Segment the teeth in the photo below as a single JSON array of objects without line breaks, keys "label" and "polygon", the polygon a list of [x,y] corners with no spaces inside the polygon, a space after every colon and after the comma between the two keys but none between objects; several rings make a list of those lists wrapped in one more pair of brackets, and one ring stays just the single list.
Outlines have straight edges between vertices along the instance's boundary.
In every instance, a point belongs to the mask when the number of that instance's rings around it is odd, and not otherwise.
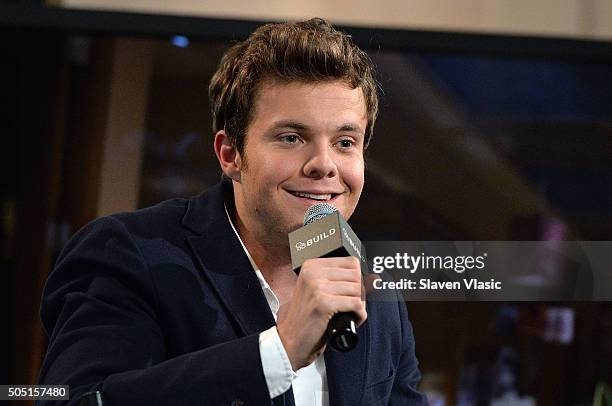
[{"label": "teeth", "polygon": [[313,194],[298,192],[293,192],[291,193],[299,197],[304,197],[313,199],[318,200],[327,200],[331,199],[332,194]]}]

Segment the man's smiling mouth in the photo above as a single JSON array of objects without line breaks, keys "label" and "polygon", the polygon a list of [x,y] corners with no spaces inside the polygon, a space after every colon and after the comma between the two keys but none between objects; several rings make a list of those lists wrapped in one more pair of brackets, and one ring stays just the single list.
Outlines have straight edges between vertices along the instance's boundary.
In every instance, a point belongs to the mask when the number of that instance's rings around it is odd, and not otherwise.
[{"label": "man's smiling mouth", "polygon": [[327,201],[332,199],[339,195],[339,193],[320,193],[322,194],[314,193],[303,192],[293,191],[287,191],[291,194],[297,197],[306,198],[321,201]]}]

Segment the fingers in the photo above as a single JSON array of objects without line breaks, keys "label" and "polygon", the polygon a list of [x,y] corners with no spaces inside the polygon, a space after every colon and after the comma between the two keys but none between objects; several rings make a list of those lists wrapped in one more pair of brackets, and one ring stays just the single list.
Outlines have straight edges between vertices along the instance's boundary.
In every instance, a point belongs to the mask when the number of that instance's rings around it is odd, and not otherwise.
[{"label": "fingers", "polygon": [[367,314],[365,304],[360,297],[351,297],[343,299],[343,301],[339,303],[337,307],[340,312],[348,312],[352,313],[356,316],[355,320],[358,326],[364,323],[367,318]]},{"label": "fingers", "polygon": [[328,268],[319,276],[331,282],[338,281],[348,281],[357,283],[361,283],[361,273],[360,269],[334,268]]},{"label": "fingers", "polygon": [[337,258],[321,258],[311,259],[304,262],[300,273],[305,273],[305,278],[311,276],[324,279],[331,281],[352,281],[361,283],[361,269],[359,259],[352,257],[343,257]]},{"label": "fingers", "polygon": [[[332,297],[335,296],[361,297],[362,286],[361,281],[354,282],[352,281],[331,281],[323,279],[318,279],[304,282],[319,295],[324,295]],[[321,297],[320,300],[325,300],[325,297]]]},{"label": "fingers", "polygon": [[321,297],[320,304],[317,308],[320,313],[320,315],[324,317],[327,324],[334,314],[346,312],[348,313],[352,313],[356,316],[355,320],[358,325],[361,325],[367,318],[367,314],[364,300],[363,302],[360,296],[338,296],[326,295]]},{"label": "fingers", "polygon": [[351,256],[345,257],[339,257],[319,258],[309,259],[304,262],[303,267],[309,264],[314,265],[318,267],[329,268],[358,269],[360,269],[360,263],[358,259]]}]

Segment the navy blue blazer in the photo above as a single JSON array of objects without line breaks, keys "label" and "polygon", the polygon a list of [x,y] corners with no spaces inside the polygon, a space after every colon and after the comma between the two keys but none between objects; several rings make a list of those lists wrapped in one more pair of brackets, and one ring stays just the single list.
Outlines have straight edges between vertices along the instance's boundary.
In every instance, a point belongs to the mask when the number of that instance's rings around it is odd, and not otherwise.
[{"label": "navy blue blazer", "polygon": [[[101,390],[106,405],[294,405],[292,390],[270,400],[261,364],[258,339],[259,333],[274,325],[274,320],[255,273],[228,221],[224,208],[224,197],[231,185],[222,182],[192,199],[174,199],[135,212],[118,214],[98,219],[83,228],[67,243],[47,281],[42,300],[41,316],[50,341],[39,379],[41,384],[70,384],[71,405],[77,404],[78,397],[86,391]],[[401,302],[367,303],[368,319],[358,330],[360,342],[352,352],[340,353],[328,348],[324,354],[327,373],[330,404],[334,406],[415,405],[426,404],[425,397],[415,389],[420,377],[414,352],[414,340],[405,304]]]}]

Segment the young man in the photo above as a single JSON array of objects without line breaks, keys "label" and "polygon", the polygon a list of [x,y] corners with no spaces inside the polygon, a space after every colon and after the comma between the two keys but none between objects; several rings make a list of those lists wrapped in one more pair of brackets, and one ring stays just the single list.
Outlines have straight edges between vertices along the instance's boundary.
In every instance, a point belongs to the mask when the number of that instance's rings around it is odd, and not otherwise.
[{"label": "young man", "polygon": [[[151,208],[99,219],[81,230],[65,248],[46,285],[41,315],[51,339],[41,374],[41,384],[69,384],[73,401],[83,392],[101,390],[106,405],[125,404],[210,405],[422,405],[427,401],[415,388],[420,377],[414,352],[414,341],[404,302],[364,303],[361,299],[362,283],[358,261],[353,258],[322,258],[305,262],[298,277],[292,272],[287,234],[301,226],[306,208],[322,200],[333,204],[347,220],[356,208],[364,183],[364,151],[370,139],[377,111],[377,98],[372,66],[367,56],[344,35],[319,18],[304,22],[264,25],[225,54],[210,86],[215,149],[225,180],[196,198],[171,200]],[[337,312],[355,312],[360,323],[358,345],[352,352],[340,353],[325,347],[325,330],[330,319]]]}]

